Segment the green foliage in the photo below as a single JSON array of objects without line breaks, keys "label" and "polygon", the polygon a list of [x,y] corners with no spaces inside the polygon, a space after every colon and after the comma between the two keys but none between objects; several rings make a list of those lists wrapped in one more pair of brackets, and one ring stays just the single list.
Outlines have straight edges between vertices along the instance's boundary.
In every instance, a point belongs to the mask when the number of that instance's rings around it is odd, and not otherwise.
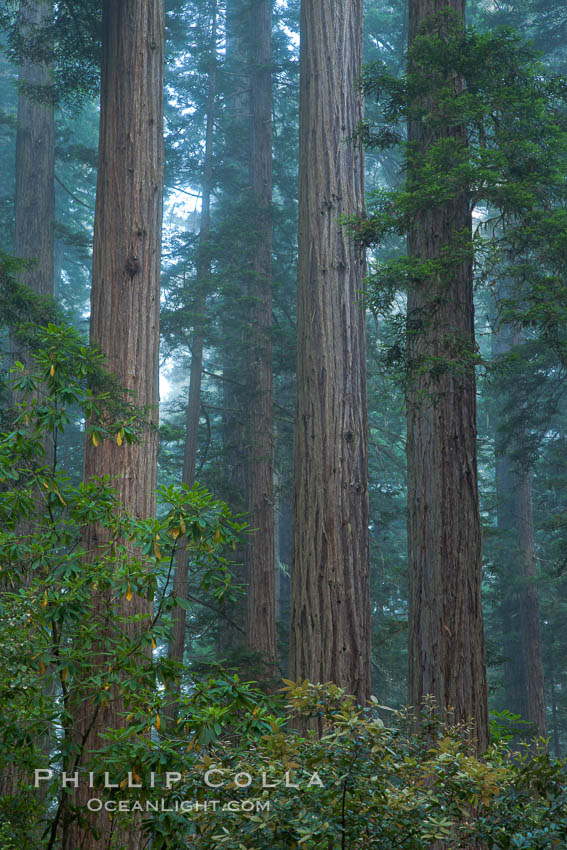
[{"label": "green foliage", "polygon": [[564,207],[566,199],[567,139],[564,79],[547,74],[531,47],[509,28],[483,34],[460,26],[445,15],[431,26],[431,32],[416,37],[408,55],[408,72],[401,78],[393,76],[383,62],[367,66],[363,77],[366,94],[377,96],[382,116],[377,132],[367,126],[360,131],[368,146],[388,146],[402,138],[401,122],[409,120],[427,127],[427,141],[423,150],[404,143],[405,158],[411,179],[403,190],[386,192],[379,190],[371,196],[367,218],[353,225],[354,232],[364,245],[388,245],[388,240],[406,234],[417,217],[433,207],[442,207],[463,196],[480,218],[472,243],[469,235],[455,233],[439,258],[425,262],[404,256],[372,262],[369,278],[369,305],[377,311],[390,310],[394,293],[433,279],[443,281],[465,258],[475,256],[478,275],[490,282],[508,277],[518,281],[520,297],[501,307],[506,319],[537,327],[561,351],[564,344],[565,298],[562,270],[565,262]]},{"label": "green foliage", "polygon": [[[409,714],[387,710],[375,700],[362,711],[337,686],[286,682],[287,706],[280,697],[268,697],[236,676],[222,674],[200,683],[185,701],[177,730],[162,730],[150,738],[142,732],[154,718],[142,714],[125,733],[110,735],[104,763],[116,787],[105,791],[98,785],[92,797],[108,803],[115,812],[117,836],[135,812],[142,813],[144,829],[158,850],[176,849],[182,844],[202,849],[259,850],[277,848],[361,848],[421,850],[435,840],[454,850],[482,841],[487,848],[543,850],[562,845],[567,835],[565,800],[565,764],[552,760],[542,749],[512,755],[503,742],[494,746],[479,760],[465,729],[443,724],[430,704],[424,706],[418,726]],[[316,715],[324,725],[322,735],[300,734],[287,725]],[[380,717],[388,713],[388,726]]]},{"label": "green foliage", "polygon": [[[548,848],[567,839],[564,791],[565,768],[541,752],[512,758],[503,742],[479,760],[466,730],[444,726],[426,705],[419,731],[406,713],[394,713],[394,722],[386,728],[377,700],[362,711],[335,686],[286,683],[287,708],[280,697],[266,696],[255,685],[223,672],[200,681],[192,679],[180,697],[178,724],[173,729],[162,721],[167,683],[182,672],[158,652],[168,633],[168,613],[176,600],[167,595],[167,578],[179,543],[190,546],[192,564],[199,567],[202,592],[220,600],[228,590],[225,550],[236,544],[243,527],[203,488],[162,487],[158,519],[129,517],[119,504],[110,478],[75,485],[57,463],[56,438],[68,424],[72,408],[91,418],[105,405],[105,391],[96,392],[100,355],[90,350],[70,327],[39,327],[33,372],[16,369],[20,408],[14,427],[0,437],[1,520],[0,545],[0,606],[2,614],[0,697],[1,770],[13,779],[0,798],[3,847],[48,848],[53,824],[63,811],[73,817],[69,795],[60,788],[61,771],[92,770],[97,778],[91,796],[116,808],[116,849],[124,826],[140,811],[153,847],[173,850],[183,842],[201,848],[344,847],[421,849],[436,838],[454,850],[478,839],[493,848]],[[105,732],[103,747],[86,755],[71,728],[75,704],[87,694],[93,715],[120,698],[127,717],[126,727]],[[125,428],[124,416],[100,429],[100,439],[137,440],[137,428]],[[105,532],[108,542],[94,557],[83,547],[85,529],[94,522]],[[292,726],[311,716],[323,724],[323,736],[295,733]],[[42,794],[32,785],[33,769],[50,768],[54,775]],[[152,616],[135,613],[134,597],[156,598]],[[102,788],[105,771],[116,788]],[[110,603],[100,611],[100,596]]]},{"label": "green foliage", "polygon": [[60,317],[60,312],[53,299],[46,296],[40,296],[18,282],[17,275],[26,266],[34,262],[16,259],[0,249],[0,327],[9,329],[13,339],[20,345],[29,348],[37,347],[38,326],[50,320],[55,321]]},{"label": "green foliage", "polygon": [[0,15],[0,32],[5,34],[8,54],[13,63],[32,62],[50,67],[53,81],[49,88],[27,87],[29,95],[45,101],[65,103],[76,108],[82,104],[87,97],[97,93],[100,77],[100,51],[102,4],[99,0],[66,0],[55,5],[52,16],[47,16],[41,25],[30,26],[29,22],[22,20],[19,7],[29,5],[15,0],[5,0]]},{"label": "green foliage", "polygon": [[[236,546],[245,527],[203,487],[161,487],[158,518],[129,516],[119,502],[111,476],[76,484],[58,461],[58,441],[68,425],[80,415],[87,421],[86,433],[101,452],[103,440],[112,439],[123,446],[138,440],[144,417],[106,389],[115,385],[101,367],[102,355],[86,346],[74,329],[53,324],[35,329],[37,348],[30,356],[28,370],[20,362],[14,366],[17,413],[12,429],[0,434],[0,608],[3,624],[0,646],[3,662],[0,678],[0,770],[13,777],[0,808],[22,846],[39,847],[38,829],[52,818],[51,805],[60,813],[68,802],[63,792],[57,801],[36,799],[33,827],[29,823],[31,809],[25,803],[30,791],[30,771],[46,766],[74,770],[87,764],[100,765],[104,754],[85,752],[85,741],[72,732],[78,704],[87,699],[92,719],[117,699],[132,716],[130,725],[113,736],[128,742],[153,723],[159,728],[160,704],[164,697],[163,686],[183,670],[160,656],[157,648],[169,635],[169,614],[178,600],[168,591],[175,555],[181,544],[190,550],[190,564],[204,597],[221,602],[231,590],[226,553]],[[85,548],[87,530],[96,525],[100,545],[93,551]],[[155,601],[152,614],[141,614],[134,598]]]},{"label": "green foliage", "polygon": [[522,720],[520,715],[515,714],[506,709],[501,711],[492,711],[490,714],[490,739],[493,743],[500,742],[510,743],[516,737],[525,736],[526,730],[531,725],[527,722]]},{"label": "green foliage", "polygon": [[[69,795],[60,788],[61,770],[92,770],[97,778],[91,797],[124,809],[115,813],[117,827],[122,827],[140,811],[154,848],[179,848],[179,841],[201,848],[345,847],[420,848],[437,838],[453,849],[479,838],[492,848],[548,847],[567,838],[563,789],[564,767],[540,753],[513,760],[502,743],[479,761],[465,730],[444,727],[429,709],[424,710],[422,733],[416,733],[407,714],[396,714],[394,726],[385,728],[377,701],[362,711],[335,686],[286,683],[288,709],[280,697],[266,696],[252,684],[223,673],[190,684],[180,697],[178,724],[165,730],[161,719],[168,680],[181,673],[155,650],[168,636],[168,613],[176,600],[166,594],[167,578],[180,540],[190,547],[192,563],[200,567],[202,591],[221,600],[229,587],[224,550],[236,544],[243,527],[203,488],[162,487],[158,519],[129,517],[119,504],[110,478],[75,485],[57,462],[57,435],[67,426],[74,408],[91,420],[105,404],[105,392],[94,391],[101,360],[69,327],[40,327],[31,375],[16,367],[16,386],[21,397],[15,427],[0,438],[1,519],[0,546],[0,604],[2,615],[0,694],[1,770],[13,779],[0,796],[3,847],[47,848],[54,823],[64,810],[73,817]],[[93,714],[120,698],[128,716],[125,728],[105,732],[103,748],[87,755],[71,731],[74,705],[87,694]],[[110,542],[94,558],[83,546],[85,528],[94,522],[104,529]],[[137,440],[137,429],[126,425],[123,416],[99,429],[100,439]],[[317,717],[324,726],[323,736],[301,736],[287,725],[292,716]],[[151,618],[127,609],[134,596],[157,600]],[[32,783],[33,770],[48,767],[54,773],[42,796]],[[100,784],[106,771],[115,787],[105,790]],[[100,612],[100,594],[110,603]],[[98,644],[104,619],[105,644]]]},{"label": "green foliage", "polygon": [[[201,758],[191,763],[192,782],[177,785],[170,799],[201,800],[201,809],[191,812],[194,833],[188,837],[189,845],[205,848],[337,848],[341,847],[420,850],[436,839],[454,850],[481,839],[491,848],[552,846],[567,835],[561,779],[566,767],[553,761],[542,751],[513,760],[505,746],[495,747],[480,761],[463,730],[441,724],[429,705],[423,708],[421,733],[412,732],[412,719],[404,713],[394,713],[394,722],[386,728],[379,715],[385,710],[375,701],[363,712],[334,685],[315,685],[287,683],[288,710],[295,719],[316,715],[325,723],[321,738],[309,732],[306,738],[284,727],[274,718],[267,718],[270,728],[261,735],[242,735],[238,726],[219,737]],[[203,789],[203,772],[214,767],[223,772],[213,778],[226,784],[212,790]],[[173,847],[170,835],[153,836],[159,848]],[[249,788],[238,789],[238,784],[247,781],[252,779]]]}]

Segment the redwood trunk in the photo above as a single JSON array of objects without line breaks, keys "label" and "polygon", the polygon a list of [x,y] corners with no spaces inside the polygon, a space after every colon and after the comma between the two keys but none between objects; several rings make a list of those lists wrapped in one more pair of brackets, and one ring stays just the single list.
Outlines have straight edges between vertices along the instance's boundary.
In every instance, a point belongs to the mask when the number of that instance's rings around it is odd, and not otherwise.
[{"label": "redwood trunk", "polygon": [[[199,252],[197,264],[197,291],[187,411],[182,482],[190,488],[195,482],[198,441],[198,428],[201,406],[201,391],[204,337],[204,324],[206,304],[206,292],[211,269],[209,243],[213,161],[214,113],[216,85],[216,2],[213,6],[211,34],[211,69],[209,73],[205,150],[202,186],[202,200],[199,239]],[[186,632],[186,615],[184,607],[178,605],[173,610],[172,636],[168,648],[168,658],[179,663],[183,661]],[[188,599],[188,549],[182,544],[177,555],[173,591],[176,598],[184,600]],[[172,685],[167,713],[172,722],[177,719],[179,709],[175,699],[179,692],[179,685]]]},{"label": "redwood trunk", "polygon": [[[25,59],[20,66],[16,150],[15,235],[14,252],[17,257],[35,260],[34,265],[20,273],[20,280],[40,295],[52,296],[54,287],[54,107],[44,99],[49,96],[48,88],[51,83],[49,68],[30,59]],[[40,1],[20,4],[20,21],[24,35],[32,35],[34,29],[47,25],[51,16],[51,4]],[[44,87],[42,93],[39,88],[34,95],[25,86]]]},{"label": "redwood trunk", "polygon": [[[248,149],[250,112],[249,38],[248,17],[242,0],[226,0],[226,61],[231,70],[231,89],[229,101],[230,122],[228,126],[224,156],[232,174],[232,181],[223,199],[232,240],[230,256],[226,271],[230,285],[227,290],[221,321],[225,344],[222,351],[223,377],[223,409],[222,434],[224,462],[226,471],[226,499],[235,513],[245,513],[247,509],[248,477],[248,455],[246,443],[248,398],[246,358],[246,311],[241,308],[247,297],[246,284],[247,263],[249,259],[249,235],[234,227],[234,215],[240,220],[249,212],[242,199],[248,200],[248,190],[250,153]],[[242,667],[242,658],[246,650],[248,608],[247,599],[242,593],[235,602],[223,605],[228,619],[221,620],[217,640],[217,649],[219,657]],[[248,583],[247,547],[240,543],[233,554],[231,571],[234,583],[244,588]],[[257,672],[246,671],[243,675],[252,676]]]},{"label": "redwood trunk", "polygon": [[364,254],[344,233],[340,217],[362,214],[364,197],[363,155],[351,138],[362,117],[362,100],[356,84],[361,68],[362,0],[303,0],[301,14],[298,315],[297,342],[297,402],[295,432],[290,677],[315,682],[334,682],[364,702],[370,695],[370,633],[365,322],[361,293],[365,268]]},{"label": "redwood trunk", "polygon": [[[165,16],[162,0],[126,0],[120,3],[106,0],[103,5],[103,45],[98,177],[95,216],[91,310],[91,341],[104,351],[108,366],[138,405],[148,409],[150,422],[139,443],[128,445],[109,440],[96,447],[88,442],[85,452],[84,480],[95,476],[112,475],[121,502],[126,512],[144,518],[154,515],[157,468],[158,364],[163,161],[163,73]],[[87,823],[101,832],[98,839],[84,826],[73,823],[66,836],[67,849],[98,850],[109,848],[112,825],[110,817],[82,811]],[[122,700],[115,698],[99,713],[86,739],[84,763],[89,752],[104,746],[100,734],[108,727],[116,730],[124,725]],[[119,616],[143,615],[142,622],[122,627],[131,636],[148,627],[153,603],[136,595],[129,601],[125,596],[111,600]],[[108,545],[107,535],[95,526],[88,527],[84,546],[93,558]],[[76,707],[75,730],[84,737],[93,719],[93,705],[87,699]],[[145,846],[140,831],[134,827],[120,836],[121,847],[132,850]],[[101,655],[93,654],[93,666],[105,663],[105,634],[101,625]],[[84,803],[90,789],[79,789],[78,804]],[[97,599],[104,623],[104,607],[108,599]]]},{"label": "redwood trunk", "polygon": [[248,647],[265,658],[270,672],[276,669],[275,563],[273,474],[274,470],[272,360],[272,301],[271,278],[272,238],[272,100],[271,45],[272,28],[271,0],[257,0],[251,7],[250,36],[252,69],[250,102],[251,108],[250,169],[254,223],[252,238],[254,242],[249,287],[249,336],[247,344],[248,378],[250,397],[248,428],[248,523],[253,530],[247,554],[249,579],[248,600]]},{"label": "redwood trunk", "polygon": [[[475,372],[472,359],[475,347],[472,261],[466,258],[455,261],[450,271],[419,283],[408,292],[408,378],[407,407],[409,590],[409,702],[418,708],[426,695],[433,695],[440,710],[451,709],[453,721],[473,722],[479,752],[488,744],[487,686],[481,596],[481,535],[477,475]],[[449,249],[458,250],[463,234],[471,234],[471,217],[468,198],[464,195],[419,212],[408,236],[408,254],[420,260],[440,258]],[[464,0],[411,0],[409,15],[409,42],[427,30],[432,17],[450,8],[464,21]],[[430,145],[445,137],[464,138],[464,128],[430,129],[425,122],[409,118],[409,141],[414,145],[416,166]],[[409,188],[418,179],[410,161]],[[431,100],[420,105],[435,108]]]},{"label": "redwood trunk", "polygon": [[[536,565],[530,471],[509,456],[509,448],[500,446],[498,436],[496,442],[496,483],[498,527],[502,535],[499,564],[503,585],[502,614],[504,662],[505,707],[531,724],[531,734],[546,737],[545,697],[538,592],[536,584]],[[504,355],[522,342],[522,329],[508,326],[498,328],[494,348],[495,355]]]},{"label": "redwood trunk", "polygon": [[539,615],[539,598],[536,583],[536,566],[531,485],[531,478],[528,471],[518,473],[518,488],[516,493],[518,516],[518,542],[521,555],[520,559],[521,579],[521,594],[520,615],[522,626],[522,642],[527,690],[527,719],[532,725],[532,732],[541,737],[546,737],[545,695],[541,635]]}]

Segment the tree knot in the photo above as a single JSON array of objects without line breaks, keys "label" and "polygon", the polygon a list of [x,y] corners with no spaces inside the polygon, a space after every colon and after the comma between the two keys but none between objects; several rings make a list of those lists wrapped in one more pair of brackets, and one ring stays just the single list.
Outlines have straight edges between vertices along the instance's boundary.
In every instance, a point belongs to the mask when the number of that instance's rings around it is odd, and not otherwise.
[{"label": "tree knot", "polygon": [[138,272],[140,267],[138,257],[133,255],[128,257],[126,262],[125,269],[131,279],[132,279],[137,272]]}]

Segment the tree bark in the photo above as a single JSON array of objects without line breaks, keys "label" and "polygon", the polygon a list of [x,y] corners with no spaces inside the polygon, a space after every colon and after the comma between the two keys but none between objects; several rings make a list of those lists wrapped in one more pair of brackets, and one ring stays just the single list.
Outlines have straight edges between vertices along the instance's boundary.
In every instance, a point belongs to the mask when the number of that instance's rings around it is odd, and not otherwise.
[{"label": "tree bark", "polygon": [[[26,59],[20,64],[16,149],[15,239],[14,252],[16,256],[25,259],[35,260],[34,264],[20,273],[20,280],[40,295],[52,296],[54,287],[54,111],[53,104],[48,102],[51,79],[49,68],[44,64],[38,64],[32,59]],[[24,36],[30,36],[35,29],[47,25],[51,16],[51,5],[41,0],[35,2],[22,2],[19,7],[20,23]],[[36,87],[35,94],[26,87]]]},{"label": "tree bark", "polygon": [[[481,597],[481,536],[477,476],[474,314],[472,260],[465,256],[453,264],[450,271],[419,282],[408,292],[407,347],[408,364],[407,419],[409,586],[409,702],[417,708],[428,694],[433,696],[440,710],[449,710],[455,722],[473,722],[479,752],[485,751],[488,741],[487,685]],[[418,213],[408,235],[408,254],[419,260],[434,259],[460,247],[462,238],[471,238],[471,213],[466,193]],[[414,154],[410,157],[409,186],[416,185],[415,165],[431,145],[443,138],[464,139],[465,128],[451,127],[435,129],[410,115],[408,131]],[[409,43],[429,29],[435,16],[449,9],[464,21],[464,0],[411,0],[409,11]],[[422,105],[435,107],[427,97]]]},{"label": "tree bark", "polygon": [[[198,441],[198,428],[201,406],[201,390],[204,338],[204,324],[206,305],[206,294],[211,268],[209,241],[211,214],[211,201],[213,170],[213,149],[216,85],[216,65],[217,13],[215,0],[212,11],[210,68],[208,86],[205,150],[202,184],[202,197],[197,267],[195,319],[187,410],[182,483],[191,488],[195,482]],[[172,636],[168,646],[168,658],[180,664],[183,660],[186,631],[186,613],[184,607],[177,605],[172,612]],[[177,556],[173,589],[174,597],[184,600],[188,598],[188,551],[182,540]],[[179,693],[179,685],[171,684],[167,715],[172,722],[176,721],[178,713],[176,698]]]},{"label": "tree bark", "polygon": [[250,389],[248,431],[248,523],[253,530],[247,552],[249,578],[248,599],[248,648],[262,655],[267,665],[266,673],[276,673],[275,560],[273,476],[274,472],[272,360],[272,300],[271,277],[272,251],[272,96],[271,47],[272,27],[271,0],[255,0],[250,6],[251,87],[250,179],[252,192],[253,219],[251,275],[248,287],[249,307],[249,335],[247,343],[248,384]]},{"label": "tree bark", "polygon": [[364,253],[344,234],[340,217],[362,214],[364,199],[363,154],[351,138],[362,117],[362,101],[356,82],[361,69],[362,0],[303,0],[301,12],[298,309],[297,348],[297,400],[295,434],[290,665],[290,678],[335,683],[364,703],[370,694],[370,633],[365,318],[361,295],[365,266]]},{"label": "tree bark", "polygon": [[[149,411],[149,424],[139,443],[118,445],[111,439],[95,447],[90,441],[85,448],[84,480],[97,476],[112,475],[122,507],[131,515],[146,518],[154,515],[157,469],[158,363],[163,163],[163,76],[165,14],[162,0],[105,0],[103,7],[103,44],[98,175],[95,216],[91,310],[91,342],[99,346],[106,356],[107,365],[139,406]],[[123,700],[116,696],[94,717],[90,700],[77,701],[74,723],[80,739],[85,739],[84,755],[105,745],[100,736],[105,728],[118,729],[125,725]],[[82,810],[86,824],[71,823],[66,835],[66,850],[105,850],[112,846],[112,820],[103,813],[97,814]],[[153,603],[135,594],[130,600],[124,597],[111,600],[120,617],[142,615],[141,622],[122,625],[124,633],[133,638],[148,627]],[[90,558],[105,551],[109,536],[94,524],[86,529],[85,546]],[[132,850],[145,846],[140,830],[133,827],[120,835],[121,849]],[[93,651],[93,665],[106,664],[105,643],[109,638],[101,626],[100,651]],[[80,787],[76,802],[83,805],[90,789]],[[109,600],[101,594],[96,601],[102,612]],[[94,826],[100,832],[99,839],[90,831]]]}]

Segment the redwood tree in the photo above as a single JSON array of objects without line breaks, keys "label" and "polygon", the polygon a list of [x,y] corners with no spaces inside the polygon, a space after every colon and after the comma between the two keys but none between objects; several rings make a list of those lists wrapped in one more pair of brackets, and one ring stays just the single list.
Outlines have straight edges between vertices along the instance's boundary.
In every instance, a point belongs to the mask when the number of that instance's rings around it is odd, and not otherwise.
[{"label": "redwood tree", "polygon": [[[91,441],[85,447],[84,479],[95,476],[112,475],[123,509],[134,516],[149,517],[154,513],[157,466],[157,434],[159,315],[163,163],[163,75],[165,18],[163,0],[105,0],[103,7],[103,42],[98,175],[95,217],[91,311],[91,341],[103,350],[108,366],[135,404],[144,409],[149,424],[136,444],[109,440],[97,446]],[[125,724],[122,699],[114,698],[96,712],[89,699],[76,704],[75,728],[86,759],[89,751],[102,747],[101,733],[107,728],[118,729]],[[108,816],[82,812],[90,827],[96,826],[102,835],[98,838],[83,824],[73,821],[65,838],[67,848],[89,850],[105,845],[112,828]],[[123,628],[132,637],[147,627],[153,604],[146,598],[129,595],[109,600],[125,618]],[[110,542],[98,526],[88,526],[84,546],[91,557],[98,552],[103,556]],[[143,842],[137,827],[121,836],[123,848],[139,848]],[[100,652],[93,652],[93,665],[106,664],[104,624],[100,626]],[[108,597],[100,593],[101,625]],[[87,790],[80,788],[78,804]],[[140,622],[126,619],[140,614]]]},{"label": "redwood tree", "polygon": [[271,0],[259,0],[250,6],[251,86],[250,91],[251,127],[250,150],[250,176],[253,213],[252,253],[249,286],[249,337],[247,343],[247,362],[250,399],[248,426],[248,521],[252,529],[257,529],[251,536],[247,554],[249,580],[248,599],[248,648],[262,654],[270,667],[274,666],[276,655],[274,503],[273,480],[274,470],[272,360],[272,300],[271,277],[272,242],[272,100],[271,47],[272,27]]},{"label": "redwood tree", "polygon": [[301,12],[298,314],[297,341],[297,401],[295,431],[290,677],[318,682],[333,681],[364,702],[370,692],[369,560],[365,340],[365,318],[361,295],[365,264],[364,253],[344,233],[341,218],[363,213],[364,185],[362,152],[351,137],[362,118],[362,99],[356,83],[361,70],[362,0],[303,0]]},{"label": "redwood tree", "polygon": [[273,489],[274,471],[272,357],[272,0],[231,0],[226,9],[226,46],[227,66],[232,70],[226,121],[227,142],[224,153],[224,163],[231,180],[228,192],[225,184],[220,227],[231,247],[221,262],[227,283],[222,321],[225,344],[223,348],[223,434],[230,501],[236,510],[246,512],[251,531],[246,545],[236,549],[234,572],[239,584],[248,585],[248,598],[236,603],[229,614],[233,624],[225,623],[219,635],[219,652],[232,654],[237,662],[247,664],[246,649],[250,649],[254,666],[262,655],[266,663],[262,670],[254,669],[254,675],[271,679],[276,670],[274,502]]},{"label": "redwood tree", "polygon": [[[34,264],[20,274],[21,280],[40,295],[53,295],[54,260],[54,105],[49,102],[49,87],[51,83],[49,68],[45,63],[31,56],[23,59],[20,64],[16,148],[16,179],[14,252],[17,257],[34,260]],[[32,2],[21,2],[19,11],[21,32],[25,43],[31,44],[51,18],[51,4],[39,0]]]},{"label": "redwood tree", "polygon": [[[481,534],[477,477],[475,362],[472,252],[472,225],[470,201],[464,188],[457,196],[422,205],[409,228],[408,255],[420,264],[429,262],[434,271],[413,285],[408,293],[407,344],[408,367],[407,420],[409,580],[409,702],[418,707],[425,696],[432,695],[440,708],[451,709],[454,721],[474,721],[479,751],[485,749],[488,741],[487,690],[481,595]],[[422,164],[433,148],[463,142],[465,128],[422,120],[423,112],[435,113],[434,94],[425,85],[410,109],[408,133],[410,148],[408,189],[418,194],[426,177]],[[409,44],[418,36],[434,32],[442,36],[456,26],[464,28],[465,0],[409,0]],[[457,77],[452,81],[457,94],[461,84]]]},{"label": "redwood tree", "polygon": [[[201,186],[201,206],[199,240],[199,252],[197,260],[195,322],[192,343],[190,376],[186,415],[186,426],[182,476],[182,483],[191,488],[195,482],[198,441],[198,427],[201,409],[201,392],[204,339],[204,325],[206,305],[206,291],[211,269],[209,238],[211,219],[211,203],[213,172],[213,152],[216,86],[217,15],[216,0],[214,0],[211,13],[210,66],[208,82],[204,164]],[[172,636],[168,646],[168,657],[178,663],[183,661],[186,632],[186,619],[185,608],[181,605],[176,605],[173,611]],[[188,576],[189,552],[185,546],[180,546],[177,555],[174,577],[173,592],[176,598],[186,600],[189,592]],[[176,697],[179,692],[179,685],[173,681],[170,685],[170,695],[167,711],[169,718],[175,722],[178,712]]]},{"label": "redwood tree", "polygon": [[[22,58],[19,65],[16,146],[16,174],[14,255],[31,263],[19,272],[19,280],[40,296],[52,296],[54,289],[54,216],[55,212],[54,181],[55,148],[54,143],[54,107],[49,101],[51,79],[49,67],[40,59],[30,56]],[[51,7],[42,0],[20,3],[18,26],[25,45],[28,50],[41,31],[50,21]],[[0,796],[15,793],[17,777],[15,771],[5,772],[0,781]],[[29,363],[28,351],[17,351],[17,358]],[[50,441],[45,439],[44,446],[48,459],[51,446]],[[47,735],[41,745],[49,752],[50,741]],[[21,400],[17,392],[13,397],[13,403]],[[42,511],[42,501],[38,499],[37,510]],[[23,523],[22,532],[27,527]]]},{"label": "redwood tree", "polygon": [[[532,733],[545,738],[546,732],[544,677],[539,610],[539,598],[536,582],[536,563],[530,468],[521,458],[517,439],[504,438],[506,424],[500,412],[503,398],[509,394],[503,381],[497,381],[495,405],[497,432],[495,442],[495,473],[498,530],[500,538],[498,553],[499,576],[502,586],[502,600],[501,613],[503,634],[505,708],[530,722]],[[519,325],[501,322],[495,332],[493,344],[494,355],[501,358],[515,354],[521,357],[522,330]],[[513,387],[511,399],[515,409],[509,410],[513,416],[525,403]],[[501,287],[500,298],[514,295],[508,287]]]}]

